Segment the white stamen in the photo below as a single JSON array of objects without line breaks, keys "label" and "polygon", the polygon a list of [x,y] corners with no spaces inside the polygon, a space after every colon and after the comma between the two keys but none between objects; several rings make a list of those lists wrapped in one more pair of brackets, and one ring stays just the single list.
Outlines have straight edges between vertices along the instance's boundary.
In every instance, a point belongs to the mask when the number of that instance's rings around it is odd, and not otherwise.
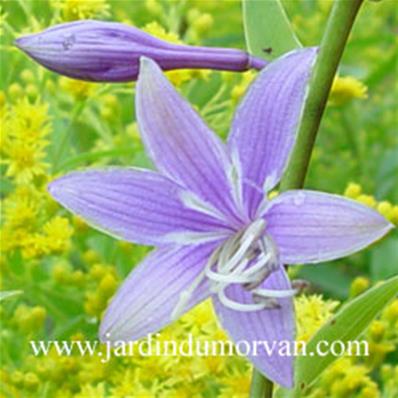
[{"label": "white stamen", "polygon": [[[228,237],[221,246],[216,249],[210,257],[203,271],[197,276],[189,287],[181,293],[179,300],[171,315],[174,320],[184,312],[195,290],[206,277],[210,282],[210,289],[212,293],[217,295],[223,305],[234,310],[244,312],[258,311],[268,308],[276,308],[280,306],[277,299],[291,297],[297,293],[298,289],[283,289],[279,290],[258,288],[268,276],[280,267],[277,256],[276,246],[270,237],[265,234],[265,220],[257,219],[245,229],[233,236]],[[251,293],[252,303],[240,303],[226,296],[226,289],[232,284],[237,284]]]},{"label": "white stamen", "polygon": [[262,310],[266,308],[267,308],[267,304],[265,302],[249,304],[247,303],[239,303],[227,297],[225,293],[225,289],[223,289],[218,293],[218,297],[223,305],[227,307],[236,311],[244,312],[248,312]]},{"label": "white stamen", "polygon": [[261,288],[257,288],[252,292],[257,296],[259,296],[273,298],[283,298],[290,297],[294,296],[297,292],[297,290],[293,289],[281,290],[265,289]]},{"label": "white stamen", "polygon": [[[232,272],[228,274],[224,274],[216,272],[214,272],[211,268],[211,264],[209,263],[207,268],[206,266],[206,276],[211,280],[215,282],[225,283],[227,286],[227,284],[236,283],[247,283],[251,281],[253,279],[248,276],[245,276],[245,274],[239,274],[236,272]],[[249,261],[246,260],[242,262],[246,265],[247,265]]]}]

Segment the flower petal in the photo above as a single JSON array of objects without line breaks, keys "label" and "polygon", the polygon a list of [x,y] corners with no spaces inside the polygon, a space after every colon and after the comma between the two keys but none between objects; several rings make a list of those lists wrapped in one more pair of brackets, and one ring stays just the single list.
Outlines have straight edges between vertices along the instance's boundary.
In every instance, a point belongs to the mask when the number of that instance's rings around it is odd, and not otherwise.
[{"label": "flower petal", "polygon": [[277,245],[281,261],[286,264],[305,263],[314,263],[331,260],[349,255],[362,249],[379,239],[391,229],[392,225],[382,216],[377,212],[359,203],[341,196],[306,190],[297,190],[284,193],[272,200],[265,215],[267,230]]},{"label": "flower petal", "polygon": [[[207,261],[215,246],[207,244],[199,246],[175,247],[162,247],[149,254],[145,260],[132,271],[112,300],[104,316],[100,329],[100,336],[103,341],[127,340],[132,341],[143,337],[149,333],[155,333],[172,321],[171,316],[172,312],[176,306],[181,293],[188,288],[198,275],[202,272]],[[209,296],[208,284],[204,280],[196,289],[190,301],[186,306],[186,310],[191,308]]]},{"label": "flower petal", "polygon": [[226,227],[219,221],[209,216],[187,208],[182,204],[181,195],[186,191],[171,180],[155,172],[130,168],[111,168],[107,169],[73,172],[54,181],[49,185],[49,191],[52,196],[65,207],[83,218],[91,225],[117,238],[148,245],[156,245],[171,241],[167,237],[185,232],[204,232],[215,231],[215,236],[226,232]]},{"label": "flower petal", "polygon": [[263,69],[249,89],[235,115],[228,141],[228,145],[232,158],[236,157],[242,180],[244,205],[252,218],[255,214],[258,206],[263,196],[264,186],[267,179],[267,188],[271,189],[279,182],[294,143],[305,96],[306,88],[317,51],[314,47],[294,51],[276,60]]},{"label": "flower petal", "polygon": [[224,144],[205,124],[200,117],[178,93],[165,77],[156,63],[147,58],[141,58],[141,64],[136,95],[136,109],[138,125],[148,152],[159,170],[194,192],[203,200],[213,205],[225,213],[230,214],[235,211],[225,170],[228,162]]},{"label": "flower petal", "polygon": [[[213,299],[215,308],[221,323],[236,344],[241,341],[248,342],[251,348],[257,345],[257,352],[252,352],[249,358],[256,368],[273,381],[285,387],[291,388],[293,384],[293,355],[283,355],[282,350],[283,345],[288,344],[292,352],[295,332],[294,311],[293,302],[291,298],[278,299],[280,308],[249,312],[243,312],[235,311],[225,307],[215,295]],[[261,288],[280,290],[290,289],[291,285],[283,267],[274,272],[262,283]],[[228,297],[242,303],[252,303],[252,295],[240,285],[230,285],[226,291]],[[265,343],[268,349],[264,347]]]}]

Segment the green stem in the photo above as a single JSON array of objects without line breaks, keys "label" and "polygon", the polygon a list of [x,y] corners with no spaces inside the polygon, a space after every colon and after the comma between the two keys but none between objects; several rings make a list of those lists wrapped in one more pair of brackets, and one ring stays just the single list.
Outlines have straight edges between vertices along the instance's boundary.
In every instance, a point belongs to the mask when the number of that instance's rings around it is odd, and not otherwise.
[{"label": "green stem", "polygon": [[321,43],[319,52],[310,84],[307,99],[304,108],[303,117],[299,129],[296,144],[290,159],[289,165],[281,184],[281,190],[301,188],[304,183],[311,155],[319,127],[325,108],[332,83],[339,63],[356,16],[363,0],[335,0]]},{"label": "green stem", "polygon": [[[295,146],[292,153],[287,170],[281,184],[281,190],[301,188],[304,184],[306,174],[317,134],[326,105],[330,89],[350,32],[363,0],[335,0],[321,43],[313,74],[309,85],[309,89]],[[254,370],[251,387],[250,398],[272,398],[272,382],[267,379],[256,370]]]},{"label": "green stem", "polygon": [[253,371],[251,384],[250,391],[250,398],[271,398],[273,394],[273,383],[268,379],[262,375],[259,371],[254,368]]}]

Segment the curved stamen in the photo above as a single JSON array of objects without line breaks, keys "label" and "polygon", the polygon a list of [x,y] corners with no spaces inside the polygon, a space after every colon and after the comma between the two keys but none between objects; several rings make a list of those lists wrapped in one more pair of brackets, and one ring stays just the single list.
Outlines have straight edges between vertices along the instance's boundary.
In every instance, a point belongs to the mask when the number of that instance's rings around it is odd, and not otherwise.
[{"label": "curved stamen", "polygon": [[[224,274],[217,272],[216,272],[211,269],[212,265],[210,262],[206,268],[205,273],[208,278],[214,282],[217,282],[225,284],[238,283],[242,284],[251,282],[252,278],[249,277],[251,276],[247,276],[243,273],[240,274],[235,272],[232,272],[228,274]],[[249,262],[246,260],[242,262],[246,266]]]},{"label": "curved stamen", "polygon": [[248,303],[240,303],[236,301],[232,300],[226,296],[225,289],[225,288],[218,293],[218,297],[223,305],[234,310],[242,312],[249,312],[262,310],[266,308],[270,304],[268,304],[264,301],[257,303],[250,304]]},{"label": "curved stamen", "polygon": [[253,291],[253,295],[269,298],[285,298],[294,296],[297,292],[297,290],[293,289],[280,290],[268,289],[258,288]]},{"label": "curved stamen", "polygon": [[[177,318],[186,308],[195,290],[206,277],[210,282],[210,289],[212,293],[216,294],[223,305],[236,311],[247,312],[257,311],[269,308],[275,308],[279,307],[278,299],[291,297],[298,293],[297,288],[279,290],[269,289],[259,287],[269,275],[280,267],[277,254],[277,248],[271,237],[264,233],[266,223],[262,218],[253,222],[245,229],[226,239],[222,245],[216,249],[210,257],[204,269],[194,280],[187,290],[182,292],[178,302],[172,313],[172,319]],[[233,284],[240,285],[251,294],[252,302],[248,303],[237,302],[226,295],[226,289]]]}]

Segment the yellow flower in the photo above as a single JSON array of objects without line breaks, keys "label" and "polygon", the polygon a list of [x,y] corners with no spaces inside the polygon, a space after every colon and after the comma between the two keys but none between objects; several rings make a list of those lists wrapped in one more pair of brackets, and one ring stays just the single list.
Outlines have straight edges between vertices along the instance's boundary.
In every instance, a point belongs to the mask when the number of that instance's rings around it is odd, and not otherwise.
[{"label": "yellow flower", "polygon": [[12,100],[16,100],[18,99],[23,95],[23,91],[22,86],[18,83],[11,83],[7,91],[9,96]]},{"label": "yellow flower", "polygon": [[6,200],[4,208],[6,225],[11,228],[15,229],[21,227],[27,229],[35,223],[38,212],[37,203],[31,201],[24,198],[18,200],[15,196],[10,198],[14,200]]},{"label": "yellow flower", "polygon": [[41,233],[36,233],[27,237],[21,244],[23,247],[23,255],[27,258],[32,258],[42,256],[48,254],[61,253],[67,251],[70,246],[70,239],[73,233],[73,230],[69,223],[68,219],[58,216],[56,216],[45,224]]},{"label": "yellow flower", "polygon": [[181,322],[193,332],[197,331],[198,332],[209,332],[216,327],[215,316],[211,300],[207,300],[202,303],[194,308],[186,314],[181,318]]},{"label": "yellow flower", "polygon": [[344,190],[344,195],[350,198],[354,199],[358,197],[362,192],[362,188],[359,184],[351,182],[350,182],[347,187],[345,191]]},{"label": "yellow flower", "polygon": [[295,305],[297,316],[296,315],[297,323],[297,341],[308,341],[323,324],[332,316],[333,312],[339,304],[339,302],[330,300],[325,300],[319,295],[303,295],[295,298]]},{"label": "yellow flower", "polygon": [[38,143],[36,142],[48,136],[51,130],[50,121],[48,113],[48,104],[43,102],[38,99],[33,102],[29,101],[27,98],[23,98],[16,103],[10,110],[10,123],[8,127],[10,136],[14,138],[30,142],[28,143]]},{"label": "yellow flower", "polygon": [[243,369],[243,372],[236,368],[234,368],[223,377],[222,380],[224,387],[221,388],[218,398],[245,398],[248,396],[250,389],[251,372],[250,368]]},{"label": "yellow flower", "polygon": [[390,220],[392,220],[391,219],[393,215],[393,207],[391,203],[387,201],[381,201],[383,202],[379,202],[377,206],[377,211],[379,212],[385,217]]},{"label": "yellow flower", "polygon": [[333,364],[322,373],[316,385],[308,396],[309,398],[322,397],[328,397],[341,398],[348,397],[363,398],[367,397],[372,398],[380,398],[380,393],[375,382],[369,377],[369,369],[363,365],[357,364],[350,358],[342,358],[334,362]]},{"label": "yellow flower", "polygon": [[353,99],[365,99],[368,97],[367,90],[367,86],[365,85],[359,80],[351,76],[342,77],[336,76],[333,82],[329,99],[329,102],[333,105],[342,105],[348,102]]},{"label": "yellow flower", "polygon": [[43,228],[44,235],[47,239],[47,252],[56,253],[60,253],[64,252],[68,250],[70,245],[70,239],[73,233],[73,229],[70,224],[68,219],[64,217],[56,216],[45,224]]},{"label": "yellow flower", "polygon": [[64,0],[55,2],[55,6],[60,8],[62,13],[63,20],[68,21],[83,19],[87,19],[100,17],[104,17],[109,15],[109,5],[106,0]]},{"label": "yellow flower", "polygon": [[50,129],[48,110],[48,105],[38,100],[31,102],[25,98],[16,102],[13,107],[6,108],[6,113],[3,117],[4,129],[2,140],[4,158],[1,163],[8,165],[6,176],[13,178],[17,184],[24,184],[28,183],[36,176],[44,175],[47,169],[47,165],[45,161],[46,154],[45,149],[49,143],[44,139],[48,136]]},{"label": "yellow flower", "polygon": [[20,304],[17,308],[14,314],[13,321],[17,326],[20,329],[26,333],[33,333],[39,330],[43,327],[44,323],[47,313],[44,307],[38,306],[33,307],[29,307],[24,304]]},{"label": "yellow flower", "polygon": [[100,383],[95,386],[88,384],[84,385],[80,392],[73,397],[75,398],[99,398],[106,397],[105,387],[105,383]]},{"label": "yellow flower", "polygon": [[86,313],[92,316],[99,317],[105,309],[110,298],[115,292],[119,282],[114,271],[114,268],[101,266],[102,265],[96,265],[90,270],[89,277],[91,284],[93,280],[95,281],[94,290],[86,291],[86,295],[84,305],[84,309]]},{"label": "yellow flower", "polygon": [[375,207],[377,203],[375,198],[371,195],[361,194],[355,199],[359,202],[369,207],[373,208]]},{"label": "yellow flower", "polygon": [[79,80],[72,79],[65,77],[61,77],[59,80],[60,86],[64,91],[71,95],[76,99],[80,99],[81,100],[89,97],[93,95],[98,87],[95,83],[87,82]]},{"label": "yellow flower", "polygon": [[351,297],[355,297],[364,292],[370,285],[370,281],[368,278],[364,277],[356,277],[351,284],[350,289],[350,295]]},{"label": "yellow flower", "polygon": [[362,187],[356,183],[350,182],[344,192],[344,195],[361,203],[367,206],[374,208],[387,219],[394,224],[398,224],[398,206],[391,203],[387,201],[383,201],[377,202],[374,196],[365,194],[362,191]]},{"label": "yellow flower", "polygon": [[19,184],[24,184],[28,183],[36,176],[44,175],[48,167],[44,160],[46,156],[43,143],[37,145],[21,140],[15,140],[7,147],[6,154],[9,159],[4,159],[3,162],[8,165],[6,176],[13,178]]}]

